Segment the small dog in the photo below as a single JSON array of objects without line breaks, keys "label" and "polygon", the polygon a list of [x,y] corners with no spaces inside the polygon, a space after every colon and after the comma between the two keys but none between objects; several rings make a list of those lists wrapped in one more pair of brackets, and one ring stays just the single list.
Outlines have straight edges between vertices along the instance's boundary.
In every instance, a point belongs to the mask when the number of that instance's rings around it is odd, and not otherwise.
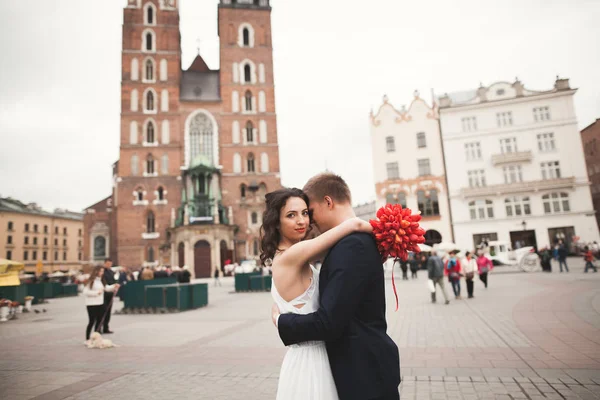
[{"label": "small dog", "polygon": [[98,332],[93,332],[89,340],[85,342],[85,344],[88,348],[107,349],[105,348],[119,347],[110,340],[108,339],[103,339],[100,333]]}]

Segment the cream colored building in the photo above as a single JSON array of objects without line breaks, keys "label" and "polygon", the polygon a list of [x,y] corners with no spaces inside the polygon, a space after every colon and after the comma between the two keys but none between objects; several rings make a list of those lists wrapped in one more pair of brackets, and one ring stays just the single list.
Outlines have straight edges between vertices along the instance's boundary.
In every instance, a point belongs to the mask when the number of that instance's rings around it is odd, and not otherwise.
[{"label": "cream colored building", "polygon": [[83,214],[57,209],[53,212],[44,211],[34,203],[26,204],[11,198],[0,198],[0,258],[23,262],[28,272],[35,272],[37,263],[41,263],[43,272],[64,271],[81,268],[83,256]]},{"label": "cream colored building", "polygon": [[442,241],[450,243],[453,239],[447,191],[442,144],[440,135],[438,110],[436,105],[430,106],[415,92],[414,97],[408,108],[403,107],[396,109],[385,95],[382,104],[376,113],[371,112],[370,123],[376,196],[376,208],[389,204],[400,204],[413,210],[420,210],[423,218],[421,224],[426,231],[426,244],[431,245]]}]

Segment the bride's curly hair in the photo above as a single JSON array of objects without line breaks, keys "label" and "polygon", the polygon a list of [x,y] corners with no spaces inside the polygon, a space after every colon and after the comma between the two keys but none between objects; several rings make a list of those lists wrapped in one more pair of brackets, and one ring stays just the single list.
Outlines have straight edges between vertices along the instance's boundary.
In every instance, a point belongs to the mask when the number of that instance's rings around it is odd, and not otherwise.
[{"label": "bride's curly hair", "polygon": [[[305,201],[308,208],[309,202],[308,196],[301,190],[297,188],[285,188],[266,194],[265,198],[266,202],[266,210],[263,216],[263,223],[260,229],[261,251],[260,260],[262,265],[268,265],[272,260],[278,250],[278,246],[281,239],[281,235],[279,230],[280,222],[280,213],[289,198],[296,197],[300,198]],[[309,227],[307,234],[310,229]]]}]

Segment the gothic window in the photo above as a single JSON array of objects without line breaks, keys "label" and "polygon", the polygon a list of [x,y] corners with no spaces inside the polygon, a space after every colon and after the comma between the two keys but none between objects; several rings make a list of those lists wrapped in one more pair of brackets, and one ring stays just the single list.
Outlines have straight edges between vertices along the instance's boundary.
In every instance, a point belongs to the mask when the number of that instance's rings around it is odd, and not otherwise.
[{"label": "gothic window", "polygon": [[154,174],[154,160],[152,156],[153,155],[148,155],[146,161],[146,172],[149,174]]},{"label": "gothic window", "polygon": [[247,172],[252,173],[256,172],[255,171],[255,158],[253,153],[249,153],[247,157]]},{"label": "gothic window", "polygon": [[245,184],[242,184],[240,187],[240,194],[242,199],[245,199],[246,195],[246,189],[247,189]]},{"label": "gothic window", "polygon": [[149,143],[154,143],[155,141],[155,130],[154,125],[152,121],[150,121],[147,123],[146,134],[146,142]]},{"label": "gothic window", "polygon": [[152,51],[153,49],[153,37],[152,33],[148,32],[147,32],[145,36],[145,50],[148,51]]},{"label": "gothic window", "polygon": [[251,83],[252,79],[252,72],[251,65],[249,64],[245,64],[244,67],[244,82],[247,83]]},{"label": "gothic window", "polygon": [[139,201],[143,201],[144,193],[143,195],[143,190],[142,188],[138,188],[136,191],[136,199]]},{"label": "gothic window", "polygon": [[253,133],[254,129],[253,125],[251,121],[248,121],[246,125],[246,139],[247,143],[254,143],[254,137]]},{"label": "gothic window", "polygon": [[148,247],[148,252],[147,261],[150,262],[154,262],[154,257],[155,259],[154,252],[154,248],[152,247]]},{"label": "gothic window", "polygon": [[253,110],[252,101],[252,95],[251,91],[247,90],[245,94],[245,111],[249,111],[248,112]]},{"label": "gothic window", "polygon": [[151,90],[147,90],[145,98],[145,111],[150,112],[154,112],[155,110],[155,99],[154,92]]},{"label": "gothic window", "polygon": [[154,81],[154,64],[152,60],[151,59],[147,59],[145,65],[145,80],[148,81]]},{"label": "gothic window", "polygon": [[146,23],[150,25],[153,25],[154,23],[154,9],[150,4],[147,8],[146,13]]},{"label": "gothic window", "polygon": [[243,44],[245,47],[249,47],[250,45],[250,32],[248,28],[244,28],[243,31]]},{"label": "gothic window", "polygon": [[203,113],[198,113],[193,118],[190,124],[190,161],[191,165],[196,165],[200,164],[209,165],[213,165],[213,123],[207,115]]},{"label": "gothic window", "polygon": [[158,195],[158,200],[164,200],[164,191],[163,187],[159,187],[157,191]]},{"label": "gothic window", "polygon": [[147,219],[146,230],[147,233],[154,233],[155,231],[155,217],[153,212],[151,211],[149,211],[147,215]]},{"label": "gothic window", "polygon": [[[105,257],[106,255],[106,241],[105,237],[101,236],[97,236],[94,240],[94,259],[100,259]],[[55,252],[55,260],[57,260],[57,252]]]}]

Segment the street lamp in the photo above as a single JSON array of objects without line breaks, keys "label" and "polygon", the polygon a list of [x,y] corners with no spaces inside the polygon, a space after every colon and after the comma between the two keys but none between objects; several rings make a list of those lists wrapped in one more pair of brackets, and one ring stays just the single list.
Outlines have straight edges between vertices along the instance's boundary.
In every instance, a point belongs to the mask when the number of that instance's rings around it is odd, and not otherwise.
[{"label": "street lamp", "polygon": [[523,228],[524,232],[525,231],[527,226],[527,223],[524,219],[521,224]]}]

